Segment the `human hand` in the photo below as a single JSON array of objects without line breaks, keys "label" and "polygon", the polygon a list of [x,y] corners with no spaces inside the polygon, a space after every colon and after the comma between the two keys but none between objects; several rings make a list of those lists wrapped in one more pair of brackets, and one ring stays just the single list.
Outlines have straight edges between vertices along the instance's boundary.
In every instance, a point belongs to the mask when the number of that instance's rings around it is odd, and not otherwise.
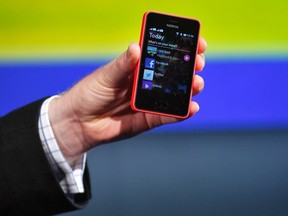
[{"label": "human hand", "polygon": [[[179,119],[133,111],[130,106],[131,94],[133,79],[133,73],[140,56],[140,49],[138,44],[133,43],[129,46],[128,50],[116,59],[86,77],[61,96],[51,101],[49,108],[49,116],[52,128],[59,146],[69,163],[72,164],[75,159],[92,148],[98,145],[133,136],[147,130],[166,124],[183,121]],[[201,71],[205,64],[204,52],[205,52],[207,45],[204,39],[200,37],[196,59],[196,71]],[[193,95],[200,93],[204,86],[204,81],[201,76],[195,75],[193,81]],[[199,109],[197,102],[191,101],[190,110],[190,117],[194,115]]]}]

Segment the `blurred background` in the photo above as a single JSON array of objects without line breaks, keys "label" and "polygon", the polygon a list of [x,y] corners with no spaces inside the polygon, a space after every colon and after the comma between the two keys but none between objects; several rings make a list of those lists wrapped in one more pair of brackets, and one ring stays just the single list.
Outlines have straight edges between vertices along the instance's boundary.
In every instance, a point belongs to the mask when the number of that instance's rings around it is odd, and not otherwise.
[{"label": "blurred background", "polygon": [[122,53],[132,41],[138,41],[143,12],[153,10],[197,18],[202,22],[201,34],[208,41],[208,49],[206,53],[206,66],[202,74],[205,80],[205,88],[202,94],[193,98],[200,103],[201,110],[195,117],[181,123],[162,127],[128,140],[99,147],[89,152],[88,162],[91,172],[93,198],[88,207],[83,210],[61,215],[119,215],[127,216],[134,215],[249,215],[288,215],[288,209],[288,84],[288,56],[287,1],[281,0],[230,1],[226,0],[212,1],[187,0],[179,1],[162,0],[154,1],[140,0],[133,2],[127,0],[117,1],[71,1],[1,0],[0,8],[0,116],[14,109],[37,99],[62,92],[86,75]]}]

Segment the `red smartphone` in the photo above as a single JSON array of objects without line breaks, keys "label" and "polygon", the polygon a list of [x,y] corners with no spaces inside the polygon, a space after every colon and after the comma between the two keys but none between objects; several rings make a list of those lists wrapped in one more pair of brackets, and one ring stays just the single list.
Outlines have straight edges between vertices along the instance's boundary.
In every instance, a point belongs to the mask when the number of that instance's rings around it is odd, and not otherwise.
[{"label": "red smartphone", "polygon": [[179,118],[187,118],[189,115],[189,108],[192,95],[192,84],[194,73],[200,27],[200,23],[198,20],[161,13],[155,12],[146,12],[143,17],[141,35],[140,39],[141,55],[140,59],[135,71],[131,106],[133,110],[143,112]]}]

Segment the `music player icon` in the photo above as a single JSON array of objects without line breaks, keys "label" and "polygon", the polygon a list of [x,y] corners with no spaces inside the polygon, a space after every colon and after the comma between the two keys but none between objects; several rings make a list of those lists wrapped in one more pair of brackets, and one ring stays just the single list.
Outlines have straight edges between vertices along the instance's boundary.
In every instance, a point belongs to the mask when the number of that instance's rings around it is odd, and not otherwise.
[{"label": "music player icon", "polygon": [[190,56],[188,54],[184,56],[184,61],[188,62],[189,60],[190,62]]}]

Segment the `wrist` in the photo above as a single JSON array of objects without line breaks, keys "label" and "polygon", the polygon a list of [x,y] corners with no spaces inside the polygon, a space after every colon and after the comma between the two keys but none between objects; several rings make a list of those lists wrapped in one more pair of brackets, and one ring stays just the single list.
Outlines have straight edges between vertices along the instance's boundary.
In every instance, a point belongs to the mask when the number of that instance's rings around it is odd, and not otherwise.
[{"label": "wrist", "polygon": [[72,108],[66,99],[65,95],[53,98],[50,103],[48,108],[49,118],[50,124],[55,137],[57,143],[63,155],[72,167],[74,165],[75,161],[82,157],[85,152],[85,150],[81,148],[84,141],[81,128],[79,121],[77,117],[73,112]]}]

